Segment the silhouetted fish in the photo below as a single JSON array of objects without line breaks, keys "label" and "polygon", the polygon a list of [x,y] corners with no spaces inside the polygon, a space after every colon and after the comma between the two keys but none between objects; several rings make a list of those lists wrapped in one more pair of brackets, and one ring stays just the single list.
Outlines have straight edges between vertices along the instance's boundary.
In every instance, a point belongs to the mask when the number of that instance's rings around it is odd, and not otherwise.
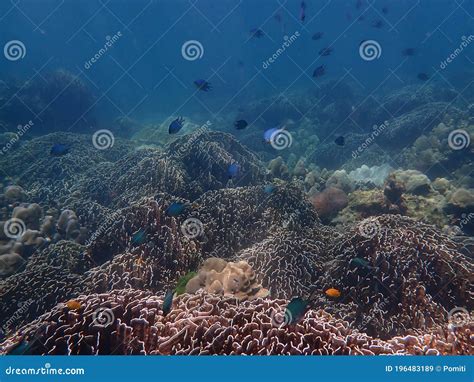
[{"label": "silhouetted fish", "polygon": [[419,73],[417,76],[417,78],[423,81],[425,81],[429,80],[430,77],[425,73]]},{"label": "silhouetted fish", "polygon": [[304,23],[306,16],[306,4],[303,0],[300,5],[300,13],[299,18],[302,23]]},{"label": "silhouetted fish", "polygon": [[360,9],[361,8],[363,4],[362,0],[357,0],[355,5],[356,9]]},{"label": "silhouetted fish", "polygon": [[379,29],[381,29],[384,25],[383,21],[381,20],[374,20],[372,23],[372,27]]},{"label": "silhouetted fish", "polygon": [[416,52],[417,51],[413,48],[407,48],[403,50],[402,51],[402,55],[405,56],[414,56]]},{"label": "silhouetted fish", "polygon": [[317,32],[313,34],[312,39],[313,40],[318,40],[322,38],[324,34],[323,32]]},{"label": "silhouetted fish", "polygon": [[61,156],[65,155],[69,152],[71,147],[70,145],[62,144],[54,144],[51,149],[50,151],[50,155],[55,156]]},{"label": "silhouetted fish", "polygon": [[207,92],[212,89],[211,83],[207,81],[202,79],[199,79],[195,81],[194,82],[195,85],[199,90]]},{"label": "silhouetted fish", "polygon": [[181,117],[178,117],[178,118],[171,122],[169,126],[169,134],[175,134],[181,130],[183,126],[185,120]]},{"label": "silhouetted fish", "polygon": [[174,294],[173,290],[168,290],[163,301],[163,306],[162,308],[164,318],[171,310],[173,302],[173,298]]},{"label": "silhouetted fish", "polygon": [[131,241],[131,245],[134,246],[138,246],[144,243],[146,240],[147,239],[146,230],[142,228],[139,229],[139,230],[132,235]]},{"label": "silhouetted fish", "polygon": [[261,29],[257,28],[254,28],[250,30],[250,32],[251,36],[255,38],[261,38],[265,35],[263,31]]},{"label": "silhouetted fish", "polygon": [[270,143],[273,135],[277,133],[281,129],[277,127],[278,128],[273,128],[267,129],[264,133],[263,137],[265,142],[268,143]]},{"label": "silhouetted fish", "polygon": [[324,65],[322,65],[318,67],[313,71],[313,77],[317,78],[323,76],[326,72]]},{"label": "silhouetted fish", "polygon": [[268,194],[270,194],[274,192],[276,188],[276,186],[272,184],[268,184],[264,186],[264,192]]},{"label": "silhouetted fish", "polygon": [[246,128],[248,125],[248,123],[244,120],[239,120],[234,123],[234,127],[238,130],[242,130]]},{"label": "silhouetted fish", "polygon": [[340,146],[344,146],[345,144],[345,138],[342,136],[337,137],[334,141],[335,143],[336,144]]},{"label": "silhouetted fish", "polygon": [[325,48],[324,48],[319,51],[319,55],[322,56],[327,56],[331,55],[332,51],[333,53],[333,48],[331,47],[327,47]]},{"label": "silhouetted fish", "polygon": [[387,6],[384,6],[381,10],[383,14],[388,14],[389,11]]}]

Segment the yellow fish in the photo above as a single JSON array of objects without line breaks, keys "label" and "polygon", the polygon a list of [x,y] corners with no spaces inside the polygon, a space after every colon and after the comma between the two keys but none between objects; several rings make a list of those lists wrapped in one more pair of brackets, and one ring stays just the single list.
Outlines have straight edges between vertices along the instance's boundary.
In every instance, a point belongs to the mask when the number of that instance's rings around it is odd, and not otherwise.
[{"label": "yellow fish", "polygon": [[71,310],[79,310],[81,307],[82,306],[80,302],[76,300],[70,300],[66,302],[66,304],[67,308]]}]

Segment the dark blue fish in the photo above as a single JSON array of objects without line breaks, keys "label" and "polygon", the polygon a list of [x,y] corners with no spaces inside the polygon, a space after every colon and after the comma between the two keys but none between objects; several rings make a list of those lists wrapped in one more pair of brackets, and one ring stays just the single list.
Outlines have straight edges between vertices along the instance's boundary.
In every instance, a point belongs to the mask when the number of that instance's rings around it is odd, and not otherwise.
[{"label": "dark blue fish", "polygon": [[240,167],[237,163],[233,163],[228,166],[227,172],[229,179],[230,179],[234,178],[238,176],[240,171]]},{"label": "dark blue fish", "polygon": [[318,67],[313,71],[313,77],[317,78],[323,76],[326,72],[325,66],[323,65],[322,65]]},{"label": "dark blue fish", "polygon": [[374,20],[372,23],[372,27],[379,29],[381,29],[384,25],[383,21],[381,20]]},{"label": "dark blue fish", "polygon": [[257,28],[254,28],[250,30],[251,37],[258,38],[258,39],[264,37],[265,34],[264,33],[261,29]]},{"label": "dark blue fish", "polygon": [[169,134],[175,134],[181,130],[185,121],[184,118],[180,117],[176,118],[178,119],[173,120],[169,126]]},{"label": "dark blue fish", "polygon": [[337,137],[334,141],[335,143],[336,144],[340,146],[344,146],[345,144],[345,138],[342,136]]},{"label": "dark blue fish", "polygon": [[51,149],[50,151],[50,155],[55,156],[61,156],[65,155],[69,152],[71,147],[70,145],[62,144],[54,144]]},{"label": "dark blue fish", "polygon": [[234,123],[234,127],[238,130],[242,130],[246,128],[248,125],[248,123],[244,120],[239,120]]},{"label": "dark blue fish", "polygon": [[370,269],[375,269],[375,267],[371,266],[369,262],[365,259],[364,258],[356,257],[351,260],[350,263],[359,268]]},{"label": "dark blue fish", "polygon": [[211,86],[210,82],[207,81],[202,79],[197,79],[199,80],[194,81],[195,86],[200,90],[206,92],[212,90],[212,86]]},{"label": "dark blue fish", "polygon": [[302,23],[304,23],[306,16],[306,4],[303,0],[300,5],[300,15],[299,17]]},{"label": "dark blue fish", "polygon": [[173,290],[168,290],[163,301],[163,306],[162,308],[164,318],[171,310],[173,302],[174,292]]},{"label": "dark blue fish", "polygon": [[356,9],[358,9],[362,8],[362,0],[357,0],[355,5]]},{"label": "dark blue fish", "polygon": [[383,14],[388,14],[389,11],[387,6],[384,6],[381,10]]},{"label": "dark blue fish", "polygon": [[414,48],[407,48],[403,50],[402,51],[402,55],[405,56],[414,56],[416,51]]},{"label": "dark blue fish", "polygon": [[421,81],[425,81],[429,80],[430,77],[425,73],[419,73],[417,76],[417,78],[421,80]]},{"label": "dark blue fish", "polygon": [[324,34],[323,32],[316,32],[314,35],[313,33],[312,40],[318,40],[322,38]]},{"label": "dark blue fish", "polygon": [[135,233],[134,233],[131,239],[131,242],[132,246],[138,246],[144,243],[147,239],[146,230],[142,228],[141,228]]},{"label": "dark blue fish", "polygon": [[324,48],[319,51],[319,55],[322,56],[328,56],[332,54],[330,53],[332,53],[334,49],[331,47],[327,47],[325,48]]},{"label": "dark blue fish", "polygon": [[177,216],[181,214],[185,209],[185,204],[180,202],[174,202],[169,205],[165,212],[167,216]]}]

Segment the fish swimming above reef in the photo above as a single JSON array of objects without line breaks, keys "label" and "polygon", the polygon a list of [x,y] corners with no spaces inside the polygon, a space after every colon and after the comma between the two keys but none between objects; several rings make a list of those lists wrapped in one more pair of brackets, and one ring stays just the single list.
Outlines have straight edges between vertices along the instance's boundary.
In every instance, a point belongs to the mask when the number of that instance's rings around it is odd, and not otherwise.
[{"label": "fish swimming above reef", "polygon": [[138,246],[146,242],[147,239],[146,230],[142,228],[139,229],[139,230],[132,235],[131,241],[131,245],[134,246]]},{"label": "fish swimming above reef", "polygon": [[238,176],[240,171],[240,167],[237,163],[233,163],[229,165],[227,170],[227,174],[229,178],[230,179],[234,178]]},{"label": "fish swimming above reef", "polygon": [[70,310],[79,310],[82,306],[82,304],[78,301],[73,299],[66,302],[66,307]]},{"label": "fish swimming above reef", "polygon": [[263,37],[264,37],[265,33],[260,29],[258,28],[254,28],[250,30],[251,37],[253,37],[259,39]]},{"label": "fish swimming above reef", "polygon": [[424,73],[419,73],[417,76],[418,79],[422,81],[426,81],[430,78],[428,74]]},{"label": "fish swimming above reef", "polygon": [[194,81],[195,86],[200,90],[206,92],[212,90],[212,86],[211,86],[210,82],[207,81],[202,79],[199,79]]},{"label": "fish swimming above reef", "polygon": [[334,288],[330,288],[325,291],[325,295],[330,298],[335,299],[339,298],[341,296],[341,292],[338,289]]},{"label": "fish swimming above reef", "polygon": [[285,310],[285,323],[289,325],[297,324],[303,318],[306,313],[311,307],[313,303],[314,299],[314,295],[316,291],[313,291],[308,298],[298,297],[294,297],[288,304]]},{"label": "fish swimming above reef", "polygon": [[344,146],[345,144],[345,140],[344,136],[338,136],[334,141],[336,145],[340,146]]},{"label": "fish swimming above reef", "polygon": [[303,24],[306,18],[306,4],[303,0],[300,5],[300,10],[299,19]]},{"label": "fish swimming above reef", "polygon": [[384,24],[382,20],[374,20],[372,23],[372,27],[379,29],[383,28]]},{"label": "fish swimming above reef", "polygon": [[402,51],[402,56],[414,56],[416,52],[416,49],[414,48],[407,48],[403,50]]},{"label": "fish swimming above reef", "polygon": [[326,72],[325,66],[323,65],[319,66],[313,71],[313,77],[316,78],[323,76]]},{"label": "fish swimming above reef", "polygon": [[51,149],[50,151],[50,155],[60,157],[58,156],[63,156],[69,153],[71,146],[66,144],[54,144]]},{"label": "fish swimming above reef", "polygon": [[179,132],[182,128],[184,124],[185,121],[183,117],[178,117],[170,123],[169,128],[169,134],[175,134]]},{"label": "fish swimming above reef", "polygon": [[321,39],[323,37],[324,33],[322,32],[317,32],[313,34],[312,39],[312,40],[316,40],[314,41]]},{"label": "fish swimming above reef", "polygon": [[242,130],[246,128],[248,125],[247,121],[243,120],[239,120],[234,123],[234,127],[238,130]]},{"label": "fish swimming above reef", "polygon": [[164,298],[162,309],[164,318],[165,317],[168,315],[171,310],[173,302],[174,292],[173,290],[168,290]]},{"label": "fish swimming above reef", "polygon": [[276,128],[272,128],[268,129],[264,132],[263,138],[265,143],[271,143],[272,140],[277,133],[279,131],[283,129],[277,127]]},{"label": "fish swimming above reef", "polygon": [[165,212],[167,216],[172,216],[174,217],[179,215],[184,212],[185,208],[185,204],[180,202],[172,202],[168,207]]},{"label": "fish swimming above reef", "polygon": [[324,48],[319,51],[319,55],[322,56],[327,56],[331,55],[334,49],[331,47],[327,47],[325,48]]}]

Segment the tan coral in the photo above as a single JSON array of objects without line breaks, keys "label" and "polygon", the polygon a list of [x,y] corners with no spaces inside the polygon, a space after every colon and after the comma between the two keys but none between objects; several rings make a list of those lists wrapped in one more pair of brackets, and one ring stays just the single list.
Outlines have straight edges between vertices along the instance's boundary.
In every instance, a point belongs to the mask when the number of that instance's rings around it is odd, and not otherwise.
[{"label": "tan coral", "polygon": [[257,281],[255,273],[250,265],[246,261],[228,262],[222,259],[213,257],[204,261],[197,275],[190,280],[186,286],[186,292],[192,294],[196,293],[200,288],[210,293],[228,296],[234,296],[241,300],[252,300],[256,298],[268,296],[269,291],[261,286]]}]

